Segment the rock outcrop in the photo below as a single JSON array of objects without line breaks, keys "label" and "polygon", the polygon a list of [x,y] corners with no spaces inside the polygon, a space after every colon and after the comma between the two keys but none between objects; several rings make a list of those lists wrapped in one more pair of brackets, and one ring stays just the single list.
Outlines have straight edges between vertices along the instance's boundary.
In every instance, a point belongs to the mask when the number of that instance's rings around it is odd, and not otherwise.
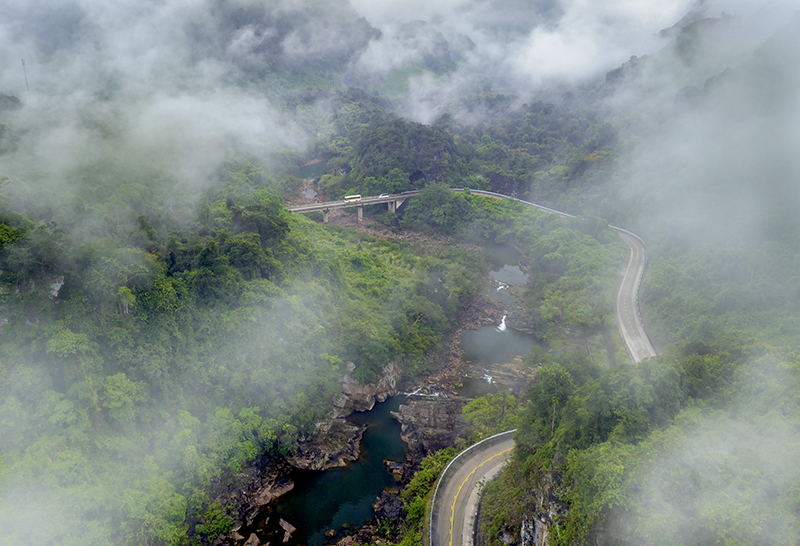
[{"label": "rock outcrop", "polygon": [[392,416],[401,423],[401,438],[407,444],[410,458],[415,461],[419,461],[428,453],[454,445],[457,438],[467,438],[471,432],[471,428],[464,420],[461,414],[461,410],[467,401],[459,398],[437,399],[412,400],[407,404],[400,406],[397,412],[392,412]]},{"label": "rock outcrop", "polygon": [[359,456],[361,438],[366,427],[351,424],[340,418],[338,419],[328,419],[317,423],[312,434],[301,437],[298,443],[298,449],[295,455],[287,460],[290,465],[299,469],[324,470],[331,468],[346,466],[347,462],[356,460]]},{"label": "rock outcrop", "polygon": [[234,519],[233,527],[227,538],[227,543],[239,543],[245,538],[239,532],[244,528],[251,526],[261,512],[262,508],[276,498],[286,493],[294,488],[294,483],[288,476],[288,468],[259,468],[257,464],[237,476],[238,486],[232,485],[216,497],[215,502],[223,506],[228,506]]},{"label": "rock outcrop", "polygon": [[[534,502],[523,515],[520,524],[518,546],[548,546],[550,529],[555,520],[566,515],[569,507],[559,499],[555,491],[563,488],[563,480],[560,472],[554,471],[543,475],[539,481],[536,488],[533,492]],[[554,467],[564,463],[558,455],[554,459]],[[486,544],[485,537],[480,537],[477,544]]]},{"label": "rock outcrop", "polygon": [[367,411],[372,409],[376,402],[382,402],[398,393],[397,385],[402,373],[399,365],[395,363],[390,363],[384,366],[376,382],[370,384],[362,385],[352,376],[355,366],[352,362],[348,362],[348,373],[340,379],[340,383],[342,394],[336,397],[334,403],[333,416],[337,418],[344,417],[355,411]]},{"label": "rock outcrop", "polygon": [[280,526],[284,531],[283,543],[287,543],[291,539],[291,535],[298,529],[282,518],[278,521]]}]

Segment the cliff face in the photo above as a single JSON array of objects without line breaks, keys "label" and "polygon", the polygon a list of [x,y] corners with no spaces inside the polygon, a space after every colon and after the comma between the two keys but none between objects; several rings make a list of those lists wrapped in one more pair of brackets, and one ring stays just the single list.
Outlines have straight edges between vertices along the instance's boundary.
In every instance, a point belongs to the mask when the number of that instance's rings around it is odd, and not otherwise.
[{"label": "cliff face", "polygon": [[523,518],[521,525],[519,546],[549,546],[549,527],[552,522],[545,517],[532,516],[530,517],[526,514]]},{"label": "cliff face", "polygon": [[348,423],[343,418],[355,411],[367,411],[372,409],[376,402],[382,402],[398,393],[397,385],[402,373],[398,364],[390,363],[383,368],[376,382],[364,385],[358,383],[352,375],[355,368],[354,363],[348,363],[348,374],[340,379],[341,393],[335,399],[330,418],[317,423],[313,432],[300,439],[297,453],[286,462],[298,469],[324,470],[330,468],[345,466],[347,462],[356,460],[360,452],[360,442],[365,428]]},{"label": "cliff face", "polygon": [[[515,509],[510,512],[500,512],[500,517],[506,519],[497,535],[490,536],[487,531],[498,523],[487,521],[487,514],[498,516],[497,506],[485,506],[486,502],[493,503],[498,499],[482,499],[479,507],[477,532],[475,538],[475,546],[484,546],[498,540],[509,546],[549,546],[551,534],[556,532],[553,528],[554,522],[567,515],[569,506],[559,498],[558,492],[563,492],[565,488],[562,475],[559,470],[551,470],[540,476],[531,487],[531,483],[526,481],[527,485],[522,486],[516,492],[526,498],[522,512]],[[564,462],[562,456],[556,455],[553,460],[553,469],[563,466]]]},{"label": "cliff face", "polygon": [[409,453],[413,461],[418,461],[431,452],[448,447],[453,446],[457,438],[467,438],[473,429],[462,418],[461,411],[467,401],[459,398],[441,399],[410,400],[408,404],[402,405],[391,415],[401,423],[401,438],[408,445]]},{"label": "cliff face", "polygon": [[360,452],[360,443],[365,427],[351,424],[342,419],[329,419],[317,423],[312,434],[302,437],[298,443],[298,449],[295,455],[287,460],[290,465],[298,469],[323,470],[330,468],[346,466],[347,462],[356,460]]},{"label": "cliff face", "polygon": [[354,363],[348,363],[348,374],[339,379],[342,393],[334,400],[333,418],[345,417],[354,411],[367,411],[372,409],[376,402],[382,402],[398,393],[397,385],[402,373],[399,365],[395,363],[390,363],[384,366],[377,382],[370,384],[363,385],[357,382],[350,373],[355,369]]},{"label": "cliff face", "polygon": [[401,371],[397,364],[391,363],[384,367],[376,383],[361,386],[351,375],[356,366],[349,362],[348,374],[340,380],[342,393],[336,398],[330,417],[315,424],[314,430],[300,438],[295,455],[285,461],[271,461],[266,457],[233,478],[235,483],[217,495],[215,501],[230,508],[230,514],[234,520],[233,529],[221,543],[228,544],[240,544],[246,538],[238,533],[244,529],[250,527],[262,511],[264,506],[292,489],[295,485],[289,477],[291,468],[318,470],[344,466],[350,461],[356,460],[359,456],[361,438],[366,427],[350,424],[343,418],[354,411],[365,411],[371,409],[376,402],[381,402],[396,394]]},{"label": "cliff face", "polygon": [[[555,491],[564,490],[563,478],[560,471],[552,471],[545,474],[541,479],[535,492],[535,503],[523,518],[520,530],[520,546],[547,546],[550,529],[554,521],[560,516],[566,515],[568,511],[568,505],[560,500]],[[553,461],[553,466],[557,467],[563,464],[563,459],[557,455]]]},{"label": "cliff face", "polygon": [[220,505],[229,507],[234,523],[232,529],[223,543],[228,544],[236,544],[245,538],[238,532],[244,528],[252,525],[261,512],[262,508],[276,498],[293,489],[295,485],[288,476],[288,469],[282,468],[260,469],[257,465],[247,469],[241,474],[236,477],[238,485],[231,485],[224,491],[216,497],[215,501]]}]

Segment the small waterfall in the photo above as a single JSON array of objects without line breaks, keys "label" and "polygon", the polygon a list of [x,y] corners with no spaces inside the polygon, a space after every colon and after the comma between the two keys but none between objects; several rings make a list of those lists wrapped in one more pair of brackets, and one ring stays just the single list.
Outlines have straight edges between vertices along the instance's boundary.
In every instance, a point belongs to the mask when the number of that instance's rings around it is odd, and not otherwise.
[{"label": "small waterfall", "polygon": [[403,391],[396,394],[399,396],[404,396],[407,398],[411,396],[427,397],[438,398],[443,394],[439,392],[429,393],[421,393],[424,387],[420,387],[412,392],[407,392]]},{"label": "small waterfall", "polygon": [[507,312],[504,312],[501,322],[497,328],[499,329],[497,330],[502,332],[506,330],[506,322]]},{"label": "small waterfall", "polygon": [[486,383],[493,384],[493,376],[488,373],[488,369],[487,371],[485,371],[482,378],[488,382]]}]

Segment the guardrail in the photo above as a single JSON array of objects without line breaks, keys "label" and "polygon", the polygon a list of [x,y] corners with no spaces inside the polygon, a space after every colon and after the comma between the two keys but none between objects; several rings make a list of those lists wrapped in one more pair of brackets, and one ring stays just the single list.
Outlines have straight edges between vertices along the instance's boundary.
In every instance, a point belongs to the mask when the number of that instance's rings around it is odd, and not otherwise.
[{"label": "guardrail", "polygon": [[[556,210],[539,204],[522,200],[518,198],[498,193],[485,190],[469,190],[472,194],[491,196],[506,199],[511,199],[547,212],[557,214],[563,217],[570,218],[578,218],[577,216],[561,211]],[[649,335],[642,319],[638,293],[643,279],[643,275],[638,279],[635,297],[635,304],[637,311],[639,321],[651,347],[653,345]],[[632,232],[620,227],[608,224],[608,227],[617,231],[628,235],[635,238],[645,246],[644,240],[639,236]],[[421,190],[408,190],[382,199],[390,200],[398,196],[407,197],[418,195]],[[632,354],[631,349],[623,336],[623,342],[629,354],[631,354],[633,360],[636,361],[635,355]],[[449,188],[454,192],[462,192],[467,191],[465,188]],[[362,205],[383,202],[382,201],[360,202]],[[364,199],[364,200],[377,199],[373,197],[364,198]],[[339,202],[330,202],[335,203],[340,207]],[[353,206],[351,203],[345,206]]]},{"label": "guardrail", "polygon": [[468,447],[456,455],[448,464],[444,469],[438,479],[436,485],[431,503],[430,514],[429,527],[428,546],[433,546],[433,528],[434,514],[436,507],[436,499],[438,492],[439,486],[444,479],[451,466],[463,455],[484,443],[516,432],[517,428],[511,430],[496,434],[486,438]]}]

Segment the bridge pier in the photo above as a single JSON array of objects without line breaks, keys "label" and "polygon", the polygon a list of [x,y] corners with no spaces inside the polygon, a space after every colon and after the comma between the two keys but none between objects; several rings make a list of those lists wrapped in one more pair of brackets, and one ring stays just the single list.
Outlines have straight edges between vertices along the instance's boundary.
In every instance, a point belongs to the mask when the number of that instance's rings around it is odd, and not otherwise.
[{"label": "bridge pier", "polygon": [[363,205],[358,205],[357,208],[358,216],[358,220],[359,222],[363,222]]},{"label": "bridge pier", "polygon": [[329,222],[329,215],[330,211],[329,209],[325,209],[321,212],[323,212],[323,222],[324,224],[328,224]]},{"label": "bridge pier", "polygon": [[396,213],[398,208],[403,204],[406,199],[407,198],[399,198],[388,202],[388,208],[389,212]]}]

